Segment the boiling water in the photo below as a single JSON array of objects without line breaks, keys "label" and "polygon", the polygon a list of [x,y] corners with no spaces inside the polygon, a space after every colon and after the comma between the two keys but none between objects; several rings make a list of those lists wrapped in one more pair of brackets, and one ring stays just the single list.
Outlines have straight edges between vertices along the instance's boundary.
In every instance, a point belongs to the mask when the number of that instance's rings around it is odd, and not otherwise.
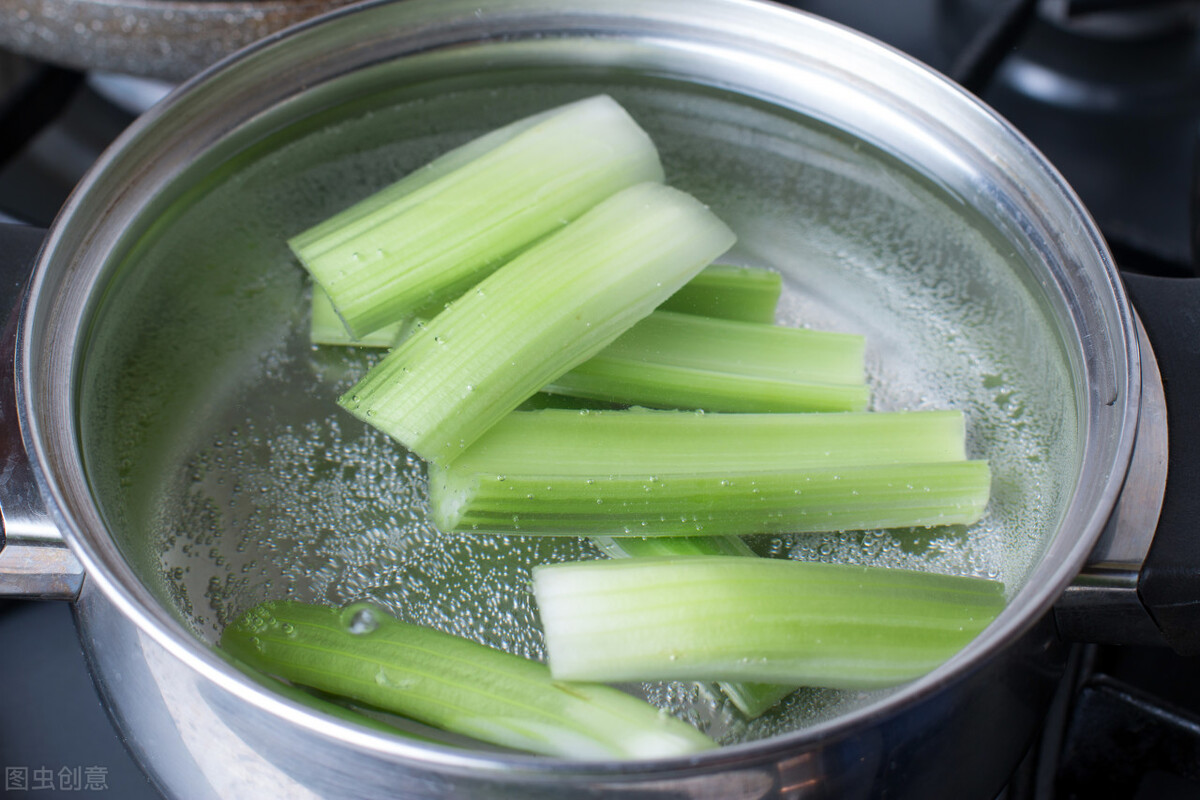
[{"label": "boiling water", "polygon": [[[284,240],[473,135],[533,111],[596,92],[597,86],[562,83],[499,90],[465,90],[407,98],[331,123],[213,179],[148,232],[123,265],[94,329],[83,381],[82,426],[91,480],[115,535],[145,581],[196,635],[212,643],[230,620],[255,602],[284,597],[338,604],[370,599],[409,621],[436,627],[529,657],[541,657],[543,644],[528,583],[534,564],[600,556],[585,539],[441,534],[426,520],[424,466],[397,444],[342,412],[334,402],[379,355],[307,343],[307,285]],[[1067,368],[1011,249],[959,204],[885,156],[817,124],[694,88],[605,85],[646,127],[662,150],[668,181],[707,202],[741,237],[732,260],[779,269],[786,276],[780,322],[866,334],[874,409],[961,408],[967,413],[971,456],[989,458],[996,479],[986,519],[972,527],[749,538],[754,549],[767,556],[874,564],[992,577],[1018,588],[1047,541],[1073,467],[1074,428]],[[880,695],[806,688],[754,723],[743,720],[711,686],[676,683],[630,687],[726,742],[754,739],[827,719]]]}]

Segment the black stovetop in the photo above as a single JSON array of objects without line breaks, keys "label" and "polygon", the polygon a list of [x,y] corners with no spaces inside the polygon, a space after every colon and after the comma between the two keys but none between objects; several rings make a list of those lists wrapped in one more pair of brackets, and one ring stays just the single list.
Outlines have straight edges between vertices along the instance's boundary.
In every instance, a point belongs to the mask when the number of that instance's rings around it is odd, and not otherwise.
[{"label": "black stovetop", "polygon": [[[789,3],[855,28],[906,52],[963,83],[1013,122],[1059,167],[1093,213],[1124,269],[1172,275],[1197,275],[1196,186],[1200,179],[1200,30],[1195,3],[1099,0],[799,0]],[[1152,648],[1088,647],[1075,647],[1071,670],[1046,725],[999,800],[1176,799],[1200,797],[1200,682],[1200,662]],[[4,768],[3,796],[53,798],[103,791],[122,800],[160,797],[125,751],[91,684],[68,604],[1,602],[0,617],[0,767]],[[89,164],[134,117],[98,92],[99,80],[0,53],[0,217],[46,226]]]}]

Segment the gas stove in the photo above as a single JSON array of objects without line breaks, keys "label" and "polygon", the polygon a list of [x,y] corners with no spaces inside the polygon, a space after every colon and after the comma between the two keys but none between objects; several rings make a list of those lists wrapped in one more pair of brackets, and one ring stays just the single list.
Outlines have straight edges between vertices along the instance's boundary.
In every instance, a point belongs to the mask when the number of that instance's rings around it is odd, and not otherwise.
[{"label": "gas stove", "polygon": [[[1200,3],[1165,0],[895,0],[798,0],[790,4],[864,32],[927,63],[973,91],[1021,130],[1061,171],[1095,217],[1124,270],[1169,276],[1200,274]],[[1200,797],[1200,689],[1194,681],[1200,662],[1158,648],[1077,645],[1046,723],[998,800],[1170,799]],[[126,753],[92,686],[67,604],[0,601],[0,764],[4,769],[3,797],[72,797],[81,792],[105,792],[119,798],[155,798],[160,796]],[[46,227],[83,173],[111,140],[169,86],[156,81],[65,67],[43,61],[34,47],[0,53],[0,219]],[[0,288],[10,289],[21,276],[0,276]]]}]

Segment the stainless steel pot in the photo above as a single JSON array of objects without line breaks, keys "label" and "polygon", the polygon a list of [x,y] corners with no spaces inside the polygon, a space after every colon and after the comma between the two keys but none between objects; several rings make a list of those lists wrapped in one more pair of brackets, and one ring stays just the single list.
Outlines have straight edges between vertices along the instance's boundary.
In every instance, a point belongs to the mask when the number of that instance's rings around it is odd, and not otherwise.
[{"label": "stainless steel pot", "polygon": [[348,4],[350,0],[127,0],[12,0],[0,12],[0,47],[45,61],[86,70],[99,70],[177,81],[186,78],[252,42],[321,13]]},{"label": "stainless steel pot", "polygon": [[[23,448],[10,453],[3,502],[7,591],[72,597],[97,683],[137,757],[167,794],[182,797],[840,797],[992,797],[1033,733],[1055,682],[1059,647],[1048,610],[1080,572],[1105,528],[1134,528],[1141,557],[1164,489],[1163,422],[1152,363],[1103,242],[1076,198],[1032,147],[995,115],[936,74],[879,44],[813,17],[750,0],[413,1],[354,6],[260,43],[190,82],[134,124],[85,179],[47,235],[11,342]],[[971,421],[970,448],[991,460],[996,479],[989,516],[972,529],[782,538],[754,542],[764,552],[994,575],[1011,587],[1009,607],[973,644],[931,675],[893,691],[870,694],[803,691],[758,723],[742,724],[686,686],[648,687],[656,702],[697,719],[730,745],[690,760],[582,763],[412,743],[329,718],[259,685],[209,646],[226,620],[260,598],[285,595],[336,602],[372,597],[409,617],[531,655],[539,646],[524,580],[531,563],[588,554],[583,542],[437,536],[422,518],[419,465],[394,445],[336,414],[331,401],[362,363],[307,347],[304,282],[282,239],[469,136],[540,107],[603,90],[622,100],[661,146],[669,180],[701,197],[740,233],[735,257],[784,272],[783,321],[866,332],[877,408],[962,406]],[[1125,575],[1111,568],[1102,590],[1124,602]],[[1154,627],[1137,610],[1129,638]],[[1129,470],[1136,434],[1146,466]],[[1121,500],[1127,478],[1145,493]]]}]

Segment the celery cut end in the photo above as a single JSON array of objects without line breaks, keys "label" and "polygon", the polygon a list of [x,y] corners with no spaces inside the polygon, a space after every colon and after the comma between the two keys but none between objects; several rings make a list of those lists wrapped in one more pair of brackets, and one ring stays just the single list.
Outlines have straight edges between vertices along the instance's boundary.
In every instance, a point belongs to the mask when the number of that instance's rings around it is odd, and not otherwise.
[{"label": "celery cut end", "polygon": [[662,182],[663,173],[654,144],[633,119],[612,99],[600,94],[510,125],[447,154],[427,167],[288,241],[299,261],[330,296],[354,338],[359,339],[377,329],[429,307],[453,299],[517,253],[619,191],[642,182]]}]

